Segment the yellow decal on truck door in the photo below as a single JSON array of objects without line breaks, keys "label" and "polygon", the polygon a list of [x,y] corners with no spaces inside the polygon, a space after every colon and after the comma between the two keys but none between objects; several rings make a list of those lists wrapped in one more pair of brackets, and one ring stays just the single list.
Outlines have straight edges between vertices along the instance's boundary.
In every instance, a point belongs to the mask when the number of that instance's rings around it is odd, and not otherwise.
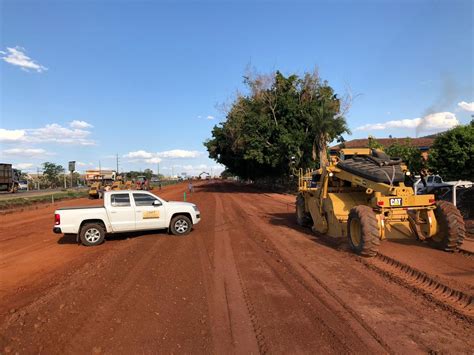
[{"label": "yellow decal on truck door", "polygon": [[143,219],[160,218],[160,214],[159,211],[155,210],[156,211],[144,211],[143,214]]}]

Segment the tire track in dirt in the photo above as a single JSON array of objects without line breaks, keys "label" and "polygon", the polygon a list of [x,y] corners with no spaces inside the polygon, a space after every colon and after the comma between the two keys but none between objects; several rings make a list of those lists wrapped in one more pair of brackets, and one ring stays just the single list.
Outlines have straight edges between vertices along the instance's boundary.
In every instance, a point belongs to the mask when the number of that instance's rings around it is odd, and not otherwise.
[{"label": "tire track in dirt", "polygon": [[[416,296],[408,290],[400,289],[400,285],[385,282],[383,278],[365,271],[365,267],[357,263],[353,254],[336,250],[325,243],[321,243],[308,232],[304,235],[296,225],[293,216],[288,220],[289,213],[285,213],[283,208],[274,203],[268,198],[258,200],[240,193],[236,198],[246,207],[245,211],[249,218],[266,220],[273,235],[278,235],[278,237],[268,237],[282,254],[290,263],[296,263],[310,274],[320,280],[331,292],[342,296],[343,302],[357,314],[393,348],[411,349],[416,352],[425,349],[446,349],[445,344],[450,343],[449,349],[464,352],[471,342],[471,338],[465,335],[466,329],[466,324],[460,325],[447,320],[447,315],[433,311],[430,303]],[[357,295],[362,290],[360,285],[365,285],[365,289],[371,296],[370,302],[366,302],[365,297],[361,299]],[[379,326],[380,318],[386,317],[383,328]],[[344,288],[352,293],[350,297],[343,293]],[[403,327],[400,322],[402,318],[405,322]],[[329,269],[332,264],[334,269]],[[313,239],[316,243],[309,241]],[[347,277],[354,274],[352,278]],[[442,326],[438,324],[441,320]]]},{"label": "tire track in dirt", "polygon": [[[264,237],[265,232],[254,219],[254,215],[245,213],[245,206],[239,193],[239,198],[235,197],[230,198],[233,207],[227,212],[235,215],[235,220],[245,220],[246,244],[251,247],[270,270],[272,276],[278,280],[278,287],[283,287],[287,293],[292,295],[292,301],[287,300],[287,305],[295,308],[295,312],[303,312],[298,318],[305,318],[312,323],[312,331],[320,331],[325,336],[318,340],[320,344],[311,344],[316,347],[325,348],[324,352],[368,352],[388,353],[392,352],[389,346],[373,332],[367,331],[365,323],[362,327],[344,314],[346,310],[334,303],[324,289],[315,290],[314,286],[309,283],[301,277],[301,271],[297,271],[288,263],[282,257],[275,249],[271,250],[270,242],[266,238],[266,243],[263,247],[253,239],[252,236]],[[310,349],[299,349],[304,352]],[[252,199],[254,206],[256,201]],[[275,336],[269,336],[272,340]],[[300,325],[299,329],[304,329]],[[282,351],[278,348],[277,352]]]},{"label": "tire track in dirt", "polygon": [[378,253],[376,257],[370,260],[358,259],[366,266],[380,273],[390,279],[417,293],[421,293],[431,301],[465,319],[474,324],[474,296],[452,288],[436,280],[425,273],[410,266],[385,255]]},{"label": "tire track in dirt", "polygon": [[[95,314],[91,314],[82,325],[76,325],[77,334],[71,338],[65,346],[64,350],[80,352],[86,350],[81,347],[81,338],[93,339],[97,331],[96,327],[105,327],[107,322],[114,319],[114,315],[117,311],[118,305],[123,302],[124,298],[130,297],[130,294],[138,279],[144,275],[149,268],[149,266],[156,254],[156,252],[164,242],[164,239],[156,239],[153,243],[139,259],[132,259],[134,264],[133,267],[126,271],[126,274],[122,275],[122,279],[120,283],[115,285],[111,293],[97,302],[96,307],[101,310]],[[94,324],[94,327],[90,327],[90,324]]]},{"label": "tire track in dirt", "polygon": [[205,285],[211,324],[214,353],[219,354],[237,353],[248,354],[262,352],[262,345],[258,342],[253,326],[252,317],[248,310],[244,292],[240,284],[239,276],[230,242],[229,230],[224,227],[229,224],[223,213],[222,201],[217,194],[206,194],[214,200],[206,204],[209,212],[210,205],[215,206],[213,218],[204,222],[206,230],[208,225],[212,226],[211,236],[205,236],[213,239],[213,260],[209,258],[209,253],[203,240],[199,235],[196,241],[199,252],[202,270],[204,275]]}]

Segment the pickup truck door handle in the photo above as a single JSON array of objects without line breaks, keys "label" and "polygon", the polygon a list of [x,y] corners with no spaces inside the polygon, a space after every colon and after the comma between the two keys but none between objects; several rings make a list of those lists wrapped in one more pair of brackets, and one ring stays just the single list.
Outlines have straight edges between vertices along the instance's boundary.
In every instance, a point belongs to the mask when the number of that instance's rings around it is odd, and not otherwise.
[{"label": "pickup truck door handle", "polygon": [[118,212],[114,211],[111,211],[111,214],[116,214]]}]

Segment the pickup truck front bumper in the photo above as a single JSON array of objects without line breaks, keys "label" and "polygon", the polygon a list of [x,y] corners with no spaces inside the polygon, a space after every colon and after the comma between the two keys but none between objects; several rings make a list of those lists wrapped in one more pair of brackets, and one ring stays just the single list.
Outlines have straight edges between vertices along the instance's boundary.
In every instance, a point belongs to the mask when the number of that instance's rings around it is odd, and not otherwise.
[{"label": "pickup truck front bumper", "polygon": [[60,227],[53,227],[53,232],[57,234],[61,234],[62,232]]}]

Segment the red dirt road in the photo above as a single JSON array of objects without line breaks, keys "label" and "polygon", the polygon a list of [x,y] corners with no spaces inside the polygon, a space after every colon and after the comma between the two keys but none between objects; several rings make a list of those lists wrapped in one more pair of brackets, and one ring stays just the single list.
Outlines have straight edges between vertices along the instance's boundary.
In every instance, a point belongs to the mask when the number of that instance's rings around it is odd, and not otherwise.
[{"label": "red dirt road", "polygon": [[[62,237],[52,233],[53,213],[56,206],[94,204],[98,201],[76,200],[2,216],[0,244],[0,353],[357,353],[425,353],[430,352],[471,353],[474,348],[473,323],[375,270],[369,262],[347,252],[345,245],[333,246],[314,236],[310,231],[295,225],[293,196],[261,193],[248,187],[225,183],[203,182],[188,199],[200,207],[202,220],[188,237],[178,238],[162,232],[111,237],[102,246],[90,248],[78,246],[72,237]],[[467,295],[473,296],[474,258],[431,250],[421,243],[382,243],[381,252]],[[181,199],[187,185],[165,187],[158,195],[168,199]]]}]

